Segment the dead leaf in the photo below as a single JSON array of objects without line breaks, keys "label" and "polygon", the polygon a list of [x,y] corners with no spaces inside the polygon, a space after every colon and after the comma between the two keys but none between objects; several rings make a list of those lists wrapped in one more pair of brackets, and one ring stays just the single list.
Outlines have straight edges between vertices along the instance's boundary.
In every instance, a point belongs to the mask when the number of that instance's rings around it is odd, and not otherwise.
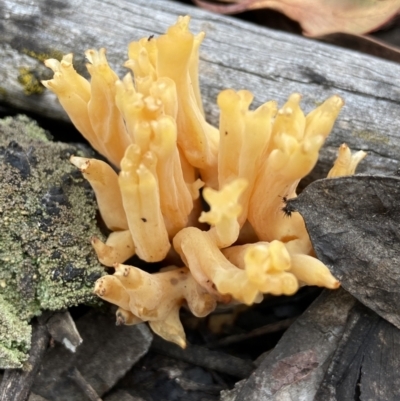
[{"label": "dead leaf", "polygon": [[251,10],[267,8],[281,12],[290,18],[300,23],[304,35],[313,37],[340,32],[344,33],[361,34],[373,31],[380,28],[397,15],[400,9],[400,0],[287,0],[236,0],[220,1],[217,3],[204,0],[193,0],[195,4],[212,11],[224,14],[233,14]]},{"label": "dead leaf", "polygon": [[400,48],[377,38],[367,35],[360,35],[345,33],[334,33],[332,34],[326,35],[316,38],[319,40],[339,46],[358,51],[388,60],[400,63]]},{"label": "dead leaf", "polygon": [[286,208],[299,211],[305,220],[307,229],[318,258],[328,266],[333,274],[341,281],[343,287],[365,305],[400,329],[400,178],[387,176],[361,176],[356,176],[318,180],[311,184],[295,199],[289,201]]}]

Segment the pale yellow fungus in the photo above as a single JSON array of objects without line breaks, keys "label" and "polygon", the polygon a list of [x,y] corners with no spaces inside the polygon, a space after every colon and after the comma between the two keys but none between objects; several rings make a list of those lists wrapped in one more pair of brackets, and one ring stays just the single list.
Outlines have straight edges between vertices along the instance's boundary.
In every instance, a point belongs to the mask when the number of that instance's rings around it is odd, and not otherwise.
[{"label": "pale yellow fungus", "polygon": [[[181,17],[165,34],[150,40],[144,38],[129,45],[127,67],[132,71],[120,80],[108,64],[104,49],[87,51],[90,82],[77,74],[72,65],[72,54],[65,56],[62,61],[47,60],[46,65],[54,70],[54,79],[44,82],[45,86],[55,92],[74,124],[93,146],[108,159],[115,169],[100,160],[72,157],[71,162],[78,167],[93,187],[104,223],[112,232],[104,242],[97,237],[91,240],[101,264],[115,268],[115,274],[104,276],[96,282],[95,291],[98,296],[118,306],[117,324],[135,324],[147,321],[157,334],[184,347],[186,343],[183,329],[179,319],[179,309],[185,305],[197,316],[204,316],[212,312],[218,303],[241,302],[249,305],[262,300],[264,294],[291,295],[303,284],[336,288],[340,285],[326,266],[316,259],[302,218],[298,212],[286,217],[282,210],[287,199],[295,197],[298,183],[316,164],[319,151],[330,132],[344,102],[340,97],[334,95],[306,116],[300,108],[300,94],[292,94],[280,110],[274,101],[263,104],[255,110],[249,110],[254,96],[249,91],[228,89],[220,93],[217,100],[220,111],[219,129],[212,126],[205,119],[198,81],[199,49],[204,33],[194,35],[188,31],[189,17]],[[352,156],[345,144],[341,146],[337,162],[328,176],[351,175],[365,154],[361,151]],[[147,262],[162,262],[169,267],[158,273],[150,274],[136,267],[122,264],[134,255]]]},{"label": "pale yellow fungus", "polygon": [[70,162],[80,169],[83,175],[90,183],[95,193],[100,213],[107,227],[111,230],[115,231],[128,229],[128,225],[125,212],[123,207],[121,194],[118,182],[118,174],[105,162],[98,160],[72,156]]},{"label": "pale yellow fungus", "polygon": [[216,299],[195,281],[187,268],[174,268],[168,271],[155,274],[150,274],[133,266],[119,264],[115,266],[115,274],[103,277],[97,281],[94,292],[101,297],[119,306],[119,319],[132,324],[148,321],[153,330],[164,338],[184,347],[186,343],[184,331],[179,319],[179,309],[185,302],[194,315],[200,317],[206,316],[216,308]]},{"label": "pale yellow fungus", "polygon": [[[301,178],[308,174],[315,165],[318,159],[318,153],[326,137],[329,133],[344,102],[337,96],[331,97],[320,106],[305,117],[299,106],[301,97],[297,94],[292,94],[288,101],[279,111],[273,124],[271,140],[263,159],[249,204],[248,218],[260,240],[269,241],[276,239],[286,242],[295,239],[308,238],[303,219],[299,214],[295,213],[288,220],[281,211],[283,198],[294,198],[296,188]],[[309,247],[306,243],[304,249],[305,253]]]},{"label": "pale yellow fungus", "polygon": [[224,186],[220,191],[216,191],[210,188],[205,188],[203,192],[203,196],[210,206],[211,210],[208,212],[202,212],[199,218],[199,222],[205,222],[212,226],[209,235],[214,237],[216,244],[220,248],[224,248],[233,244],[237,239],[239,235],[240,226],[238,221],[239,217],[242,212],[242,207],[239,202],[239,198],[248,184],[245,179],[236,179],[229,184]]},{"label": "pale yellow fungus", "polygon": [[222,251],[226,258],[238,267],[246,271],[246,279],[256,287],[260,293],[269,293],[275,295],[291,295],[295,293],[299,287],[297,279],[293,274],[288,272],[291,267],[291,258],[283,243],[279,241],[272,241],[271,243],[259,242],[255,244],[250,244],[239,246],[233,246]]},{"label": "pale yellow fungus", "polygon": [[128,224],[138,256],[144,260],[151,262],[155,262],[164,259],[168,252],[170,247],[167,231],[160,207],[160,196],[156,170],[157,159],[152,151],[148,151],[142,155],[141,150],[138,145],[132,144],[127,149],[124,157],[121,162],[121,171],[119,177],[119,184],[122,196],[123,205],[127,216]]},{"label": "pale yellow fungus", "polygon": [[290,272],[295,275],[298,280],[309,285],[321,286],[332,289],[336,289],[340,286],[340,282],[332,276],[329,270],[322,262],[315,258],[308,255],[300,254],[291,255],[291,265]]},{"label": "pale yellow fungus", "polygon": [[366,152],[362,151],[358,151],[352,155],[350,148],[346,144],[342,144],[339,148],[338,155],[333,167],[329,172],[327,177],[330,178],[345,176],[354,174],[356,169],[358,165],[361,161],[367,154]]},{"label": "pale yellow fungus", "polygon": [[132,238],[131,232],[129,230],[117,231],[111,233],[108,237],[106,243],[104,243],[96,237],[94,237],[90,240],[100,262],[106,266],[111,267],[116,263],[121,263],[127,260],[131,257],[135,255],[135,245]]},{"label": "pale yellow fungus", "polygon": [[247,186],[241,196],[241,204],[244,212],[239,216],[239,222],[242,227],[247,217],[248,205],[262,160],[262,156],[266,149],[269,142],[274,118],[277,112],[276,102],[272,101],[264,104],[254,111],[248,109],[254,97],[249,91],[241,91],[225,90],[218,95],[218,104],[220,108],[220,122],[219,126],[220,138],[218,158],[218,180],[220,188],[237,178],[242,178],[246,180]]},{"label": "pale yellow fungus", "polygon": [[115,84],[118,79],[118,77],[108,64],[105,54],[105,48],[98,51],[91,49],[85,53],[86,57],[89,61],[87,68],[91,76],[91,96],[88,105],[88,109],[91,125],[97,137],[103,148],[107,152],[106,156],[114,165],[118,166],[126,148],[131,142],[128,136],[122,116],[115,103],[115,99],[116,89]]}]

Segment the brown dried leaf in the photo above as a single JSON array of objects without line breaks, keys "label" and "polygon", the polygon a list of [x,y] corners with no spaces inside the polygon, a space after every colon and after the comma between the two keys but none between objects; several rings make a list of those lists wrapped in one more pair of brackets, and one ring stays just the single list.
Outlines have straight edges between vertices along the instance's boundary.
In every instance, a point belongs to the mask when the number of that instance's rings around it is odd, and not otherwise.
[{"label": "brown dried leaf", "polygon": [[[361,34],[373,31],[384,25],[400,12],[400,0],[287,0],[221,0],[217,3],[212,3],[207,0],[193,0],[195,4],[212,11],[225,14],[233,14],[245,11],[265,8],[269,8],[281,12],[290,18],[300,23],[304,35],[314,37],[339,32],[357,34]],[[219,4],[228,2],[233,4]]]}]

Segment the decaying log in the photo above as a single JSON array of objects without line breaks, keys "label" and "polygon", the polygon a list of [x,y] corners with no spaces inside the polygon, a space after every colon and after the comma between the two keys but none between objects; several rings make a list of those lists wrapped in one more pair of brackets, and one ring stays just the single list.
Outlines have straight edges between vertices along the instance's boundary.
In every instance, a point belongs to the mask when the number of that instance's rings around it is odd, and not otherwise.
[{"label": "decaying log", "polygon": [[42,59],[71,52],[75,54],[76,66],[79,71],[84,72],[84,51],[89,48],[107,47],[109,61],[121,77],[127,71],[122,67],[128,42],[144,36],[159,35],[183,13],[193,16],[192,27],[193,32],[206,31],[206,37],[200,53],[201,86],[207,115],[212,123],[217,123],[218,112],[215,102],[219,90],[229,87],[236,89],[246,88],[254,92],[256,105],[270,99],[277,99],[281,105],[291,92],[303,93],[303,104],[306,112],[332,94],[338,94],[345,99],[346,105],[322,153],[317,171],[312,179],[326,174],[340,144],[345,141],[351,148],[369,151],[369,158],[361,164],[359,171],[384,174],[397,170],[400,151],[398,128],[400,124],[400,85],[398,79],[400,68],[397,64],[303,38],[259,27],[171,1],[160,0],[146,1],[111,0],[107,1],[92,0],[38,1],[16,0],[3,2],[0,6],[0,62],[3,67],[0,71],[0,100],[22,110],[28,110],[56,118],[66,118],[52,94],[39,85],[39,78],[50,78],[50,72],[43,67]]},{"label": "decaying log", "polygon": [[[5,369],[23,368],[30,346],[30,331],[29,320],[38,315],[44,310],[59,310],[82,303],[96,301],[91,286],[104,272],[93,252],[88,238],[92,235],[102,235],[95,217],[96,205],[93,195],[68,161],[69,155],[85,151],[83,146],[49,141],[44,131],[24,115],[14,118],[0,119],[0,280],[3,284],[0,288],[0,368]],[[56,329],[50,320],[48,328],[57,341],[67,339],[71,348],[79,344],[79,338]],[[93,153],[86,149],[88,157]]]},{"label": "decaying log", "polygon": [[354,305],[355,299],[342,289],[332,292],[324,291],[305,313],[287,330],[280,341],[274,349],[264,357],[259,366],[241,386],[231,392],[226,392],[220,400],[224,401],[297,400],[313,400],[329,364],[343,333],[348,314]]},{"label": "decaying log", "polygon": [[[216,125],[218,121],[218,110],[215,102],[217,94],[224,88],[249,89],[255,94],[255,106],[265,101],[276,98],[281,106],[291,92],[303,93],[303,107],[307,112],[333,93],[345,98],[346,104],[321,154],[320,162],[310,180],[324,176],[329,169],[339,145],[345,141],[352,149],[367,150],[370,156],[360,164],[359,172],[391,174],[398,169],[400,158],[400,102],[399,65],[304,38],[270,30],[169,1],[89,0],[56,0],[50,1],[6,0],[0,6],[0,100],[3,104],[57,119],[67,120],[54,95],[40,86],[40,80],[50,78],[52,73],[43,66],[43,60],[50,57],[58,58],[63,54],[74,52],[77,70],[87,76],[84,65],[84,51],[89,48],[107,47],[109,62],[121,77],[127,72],[121,65],[126,58],[126,44],[143,36],[159,35],[181,15],[189,14],[193,17],[192,30],[196,32],[203,30],[207,35],[200,53],[201,86],[207,118]],[[348,293],[342,292],[325,293],[287,332],[277,347],[267,355],[256,370],[235,394],[236,401],[247,401],[289,396],[293,399],[311,399],[317,391],[343,332],[346,318],[355,301]],[[380,348],[376,341],[373,346]]]}]

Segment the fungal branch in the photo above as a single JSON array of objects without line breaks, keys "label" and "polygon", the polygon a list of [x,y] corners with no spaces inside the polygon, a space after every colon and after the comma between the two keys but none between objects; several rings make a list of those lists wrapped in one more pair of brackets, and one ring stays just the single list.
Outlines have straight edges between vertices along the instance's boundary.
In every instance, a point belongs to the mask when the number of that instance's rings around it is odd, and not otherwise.
[{"label": "fungal branch", "polygon": [[[198,52],[204,34],[193,35],[188,29],[189,17],[181,17],[165,34],[151,40],[144,38],[129,45],[126,66],[132,71],[120,80],[107,63],[105,49],[86,51],[90,83],[74,70],[71,53],[59,61],[52,59],[45,62],[54,72],[54,78],[42,83],[55,93],[74,124],[96,150],[109,160],[110,165],[100,160],[72,157],[71,162],[80,169],[93,188],[101,215],[111,233],[104,242],[97,237],[91,240],[101,264],[115,268],[115,274],[102,277],[96,284],[95,291],[98,296],[118,306],[117,321],[124,324],[148,322],[154,331],[167,340],[185,346],[185,335],[179,319],[179,310],[184,304],[197,316],[204,316],[212,312],[218,303],[241,302],[249,305],[261,301],[264,294],[291,295],[302,285],[316,285],[334,289],[340,285],[325,265],[313,257],[313,251],[302,217],[296,212],[289,218],[282,213],[283,199],[295,197],[297,184],[316,164],[320,148],[329,134],[343,104],[341,97],[333,96],[307,115],[300,108],[300,94],[293,94],[279,110],[275,101],[267,102],[255,110],[249,109],[253,99],[251,92],[228,89],[219,94],[220,122],[218,128],[211,126],[204,117],[198,77]],[[358,153],[354,157],[346,146],[341,145],[339,156],[329,176],[352,174],[365,153]],[[146,262],[163,262],[166,267],[158,273],[150,274],[138,267],[123,265],[134,254]],[[202,211],[206,201],[209,207]]]}]

